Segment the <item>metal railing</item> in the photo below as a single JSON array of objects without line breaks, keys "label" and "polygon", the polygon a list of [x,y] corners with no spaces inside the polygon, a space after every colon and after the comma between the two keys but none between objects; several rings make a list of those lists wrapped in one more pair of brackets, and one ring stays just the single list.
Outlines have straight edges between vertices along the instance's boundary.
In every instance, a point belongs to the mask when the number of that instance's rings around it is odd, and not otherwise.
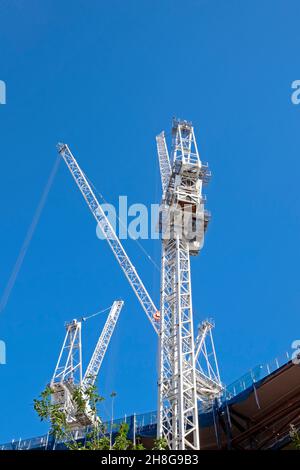
[{"label": "metal railing", "polygon": [[[240,394],[260,380],[266,377],[286,364],[291,359],[287,352],[285,355],[279,357],[268,363],[259,365],[253,368],[237,380],[225,387],[224,392],[221,398],[222,403]],[[129,426],[129,437],[132,435],[134,425],[136,435],[150,435],[155,434],[157,419],[157,415],[156,411],[149,412],[135,415],[126,416],[114,420],[112,424],[111,421],[104,422],[103,426],[107,435],[111,432],[111,424],[113,433],[118,432],[120,425],[126,422]],[[41,449],[47,450],[54,449],[57,445],[63,442],[55,441],[49,433],[43,436],[22,440],[13,440],[9,443],[0,445],[0,450],[18,450]],[[84,439],[89,431],[89,427],[76,432],[75,439]],[[208,409],[200,404],[199,412],[205,413]]]},{"label": "metal railing", "polygon": [[284,365],[290,360],[290,356],[287,351],[285,354],[276,358],[272,361],[268,363],[258,365],[249,371],[237,380],[225,387],[224,396],[224,400],[230,399],[238,395],[257,382],[262,379],[266,377]]}]

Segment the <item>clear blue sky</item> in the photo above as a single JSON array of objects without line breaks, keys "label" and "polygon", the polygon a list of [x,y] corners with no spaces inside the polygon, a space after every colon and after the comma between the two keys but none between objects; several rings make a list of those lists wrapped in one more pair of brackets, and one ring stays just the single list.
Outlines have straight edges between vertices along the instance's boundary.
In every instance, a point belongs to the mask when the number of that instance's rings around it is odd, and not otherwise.
[{"label": "clear blue sky", "polygon": [[[300,210],[299,205],[300,154],[299,145],[300,107],[291,104],[291,82],[299,78],[299,2],[278,0],[225,1],[221,0],[99,1],[2,0],[0,4],[0,78],[7,83],[7,104],[0,107],[1,203],[0,287],[4,289],[56,156],[55,144],[59,141],[67,142],[91,179],[110,202],[116,203],[119,195],[128,195],[128,202],[159,202],[160,184],[154,136],[163,129],[169,131],[173,115],[193,121],[202,159],[209,162],[214,176],[207,190],[208,206],[212,213],[204,250],[198,258],[192,260],[195,322],[212,315],[216,321],[215,339],[223,381],[229,383],[252,367],[290,349],[292,340],[300,338],[299,317],[300,300],[299,269]],[[32,410],[32,401],[50,380],[64,334],[64,320],[110,305],[114,298],[123,298],[126,303],[104,364],[99,383],[102,394],[107,397],[112,390],[117,390],[116,415],[156,409],[156,339],[150,325],[106,244],[96,238],[94,221],[65,166],[61,165],[7,306],[0,316],[0,338],[7,343],[7,365],[0,367],[0,442],[37,435],[45,431]],[[159,302],[159,276],[132,240],[125,245],[153,298]],[[99,317],[86,325],[83,340],[87,359],[103,321]],[[160,245],[159,241],[144,241],[143,246],[159,263]]]}]

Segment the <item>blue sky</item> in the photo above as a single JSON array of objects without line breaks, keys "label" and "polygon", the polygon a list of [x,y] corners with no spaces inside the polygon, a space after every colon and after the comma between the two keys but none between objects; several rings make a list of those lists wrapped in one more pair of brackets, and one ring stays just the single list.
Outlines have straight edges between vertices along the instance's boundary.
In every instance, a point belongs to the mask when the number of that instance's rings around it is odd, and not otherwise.
[{"label": "blue sky", "polygon": [[[212,217],[202,254],[191,262],[195,322],[211,315],[216,321],[215,340],[223,381],[229,383],[252,367],[290,349],[292,340],[300,338],[299,241],[300,237],[299,180],[300,175],[299,138],[300,108],[291,103],[291,82],[300,78],[298,54],[300,6],[297,1],[262,0],[243,1],[202,0],[172,1],[112,1],[1,0],[0,5],[0,79],[7,83],[7,104],[0,106],[1,137],[0,141],[1,165],[0,205],[1,209],[0,286],[3,292],[56,157],[55,145],[59,141],[67,142],[87,174],[109,202],[116,204],[120,195],[128,195],[128,203],[142,202],[148,205],[160,200],[160,182],[154,136],[163,129],[169,132],[173,115],[193,121],[202,160],[209,162],[213,177],[206,191]],[[116,416],[156,409],[156,338],[146,317],[104,241],[96,239],[94,221],[65,166],[61,164],[8,303],[0,318],[0,338],[7,344],[7,365],[0,367],[0,442],[37,435],[45,431],[32,409],[32,401],[50,380],[64,334],[64,321],[107,307],[116,298],[124,298],[125,304],[99,379],[100,392],[106,397],[116,389]],[[159,298],[159,276],[134,241],[123,243],[156,303]],[[84,326],[83,338],[86,362],[105,319],[97,317]],[[160,242],[148,240],[141,244],[159,264]]]}]

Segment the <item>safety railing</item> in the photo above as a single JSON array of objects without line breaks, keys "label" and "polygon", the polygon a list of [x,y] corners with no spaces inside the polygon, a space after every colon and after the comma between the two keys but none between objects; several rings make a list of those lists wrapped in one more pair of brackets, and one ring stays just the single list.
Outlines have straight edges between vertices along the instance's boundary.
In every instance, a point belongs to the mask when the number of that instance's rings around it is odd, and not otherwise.
[{"label": "safety railing", "polygon": [[[224,402],[240,394],[260,380],[266,377],[284,365],[290,360],[290,355],[287,353],[279,357],[268,363],[259,365],[253,368],[237,380],[225,387],[221,402]],[[134,415],[126,416],[113,420],[113,422],[109,421],[102,423],[106,434],[118,432],[121,424],[125,422],[129,425],[129,437],[132,433],[134,428],[136,435],[150,435],[155,434],[155,430],[157,421],[157,413],[155,411]],[[9,443],[0,445],[0,450],[8,450],[53,449],[58,445],[62,443],[55,441],[49,433],[43,436],[22,440],[13,440]],[[77,439],[85,439],[90,430],[88,428],[77,431],[74,437]],[[207,412],[207,407],[200,404],[199,411],[203,413]]]},{"label": "safety railing", "polygon": [[284,365],[290,360],[290,356],[287,351],[285,354],[274,359],[274,360],[267,363],[258,365],[249,371],[237,380],[225,387],[224,395],[223,399],[226,400],[230,399],[238,395],[257,382],[262,379],[266,377]]}]

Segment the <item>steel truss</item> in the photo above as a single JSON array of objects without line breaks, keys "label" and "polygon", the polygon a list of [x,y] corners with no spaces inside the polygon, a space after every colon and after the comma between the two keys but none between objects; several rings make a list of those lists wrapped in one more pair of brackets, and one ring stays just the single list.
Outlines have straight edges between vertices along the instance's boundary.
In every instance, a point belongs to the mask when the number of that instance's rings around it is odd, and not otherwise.
[{"label": "steel truss", "polygon": [[98,226],[102,232],[119,264],[128,280],[156,333],[158,333],[159,323],[159,314],[151,298],[137,272],[130,260],[115,232],[96,197],[86,177],[66,144],[59,143],[57,147],[60,154],[63,158],[84,198],[89,208],[97,222]]},{"label": "steel truss", "polygon": [[161,322],[159,367],[160,365],[159,391],[158,436],[166,438],[169,448],[173,450],[192,449],[199,449],[198,415],[196,383],[194,345],[194,339],[192,306],[189,251],[187,242],[178,237],[163,242],[162,253],[161,294]]},{"label": "steel truss", "polygon": [[190,255],[198,255],[203,245],[207,220],[202,193],[203,183],[207,182],[208,168],[201,163],[192,124],[186,121],[174,120],[172,129],[173,141],[173,161],[170,165],[164,133],[157,135],[157,145],[163,191],[160,218],[160,224],[162,240],[161,303],[161,319],[159,357],[158,436],[166,439],[171,450],[200,449],[198,418],[198,401],[207,402],[219,394],[222,388],[220,382],[211,379],[213,366],[208,368],[209,376],[200,365],[202,354],[205,350],[208,329],[204,330],[197,355],[201,359],[196,362],[194,337],[190,263]]},{"label": "steel truss", "polygon": [[[191,291],[190,255],[198,255],[203,245],[204,235],[209,218],[204,208],[205,199],[202,195],[202,186],[208,182],[210,175],[207,165],[203,164],[200,160],[193,127],[188,121],[173,120],[173,157],[171,165],[163,131],[156,138],[163,192],[160,217],[160,228],[162,237],[161,304],[161,312],[158,311],[101,207],[87,179],[66,144],[59,144],[58,149],[123,271],[140,302],[155,331],[159,336],[158,419],[158,437],[166,438],[168,446],[171,450],[199,449],[198,409],[197,400],[206,402],[217,397],[222,389],[218,374],[213,374],[210,368],[207,376],[204,368],[200,365],[201,357],[205,352],[206,341],[210,339],[211,331],[205,328],[202,333],[202,346],[198,351],[194,347],[193,317]],[[216,362],[211,367],[218,366]],[[211,359],[207,354],[206,359]]]},{"label": "steel truss", "polygon": [[65,337],[54,372],[53,376],[50,383],[50,387],[52,391],[52,400],[55,405],[59,405],[60,409],[65,412],[68,425],[72,426],[75,421],[76,407],[72,398],[73,392],[76,386],[81,385],[82,381],[82,358],[81,323],[75,319],[71,322],[66,324],[66,333]]},{"label": "steel truss", "polygon": [[91,359],[89,364],[86,370],[83,381],[83,388],[86,389],[90,386],[94,384],[100,369],[103,360],[111,338],[115,327],[119,317],[120,312],[124,304],[125,303],[121,300],[114,302],[109,315],[99,338]]},{"label": "steel truss", "polygon": [[195,342],[196,381],[198,398],[202,403],[202,408],[210,408],[215,400],[221,395],[223,388],[220,377],[217,359],[212,332],[215,324],[210,320],[204,320],[198,327],[198,332]]},{"label": "steel truss", "polygon": [[81,332],[81,322],[74,320],[71,322],[66,324],[66,333],[62,348],[55,369],[51,382],[52,383],[69,381],[74,383],[76,381],[81,383],[82,379],[82,355]]}]

